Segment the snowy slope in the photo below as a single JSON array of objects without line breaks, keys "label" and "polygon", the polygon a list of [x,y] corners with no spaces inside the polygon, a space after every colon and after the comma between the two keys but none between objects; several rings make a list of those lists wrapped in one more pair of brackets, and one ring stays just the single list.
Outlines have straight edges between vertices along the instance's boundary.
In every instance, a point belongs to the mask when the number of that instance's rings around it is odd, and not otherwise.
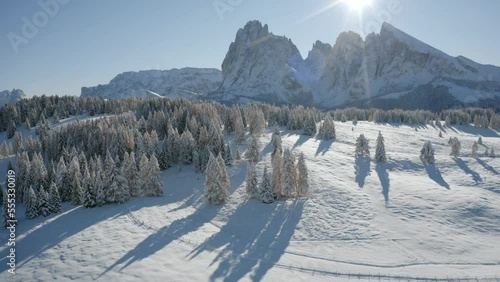
[{"label": "snowy slope", "polygon": [[[443,138],[438,138],[438,130],[430,126],[419,127],[417,133],[413,127],[396,124],[383,125],[361,121],[353,130],[351,123],[336,123],[338,139],[334,142],[319,140],[288,131],[283,132],[283,145],[305,153],[313,192],[311,198],[276,202],[269,205],[245,198],[245,166],[244,162],[229,168],[231,187],[229,203],[221,207],[208,206],[203,200],[203,175],[193,173],[190,166],[179,172],[173,168],[163,173],[165,196],[161,198],[136,198],[122,205],[110,205],[93,209],[64,205],[62,214],[31,220],[23,219],[23,206],[18,207],[19,223],[17,242],[18,268],[15,278],[6,273],[6,245],[0,247],[0,281],[93,281],[188,281],[339,281],[358,280],[405,281],[426,278],[441,281],[466,281],[466,277],[477,277],[477,281],[495,281],[494,276],[500,277],[500,158],[483,157],[484,146],[480,146],[480,159],[467,158],[472,142],[482,135],[484,145],[500,152],[499,132],[468,127],[445,128]],[[379,167],[372,163],[354,162],[354,139],[362,132],[374,143],[379,129],[385,137],[388,163]],[[419,151],[425,140],[431,140],[436,151],[437,169],[423,166],[419,159]],[[262,137],[263,157],[258,166],[260,176],[265,165],[270,166],[270,131]],[[462,141],[463,152],[456,161],[449,156],[448,138],[455,136]],[[4,243],[8,233],[1,229],[0,239]],[[5,168],[7,161],[3,160],[0,164]]]},{"label": "snowy slope", "polygon": [[153,92],[165,97],[174,98],[192,98],[196,99],[199,95],[214,91],[218,89],[221,79],[221,74],[219,70],[210,69],[184,68],[182,69],[175,69],[163,71],[159,70],[153,70],[122,73],[111,80],[109,84],[92,87],[82,87],[81,97],[92,97],[117,98],[140,97],[156,96]]}]

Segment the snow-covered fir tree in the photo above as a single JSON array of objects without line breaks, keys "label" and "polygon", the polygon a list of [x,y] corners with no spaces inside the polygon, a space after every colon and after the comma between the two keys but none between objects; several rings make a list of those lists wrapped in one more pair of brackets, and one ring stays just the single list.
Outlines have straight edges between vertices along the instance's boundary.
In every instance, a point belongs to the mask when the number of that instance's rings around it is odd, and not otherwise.
[{"label": "snow-covered fir tree", "polygon": [[137,195],[139,196],[143,196],[148,192],[146,187],[148,183],[147,183],[149,178],[149,174],[151,171],[149,167],[149,160],[146,155],[147,154],[143,154],[140,159],[138,175],[137,180],[137,189],[138,187]]},{"label": "snow-covered fir tree", "polygon": [[193,163],[192,157],[193,151],[195,147],[195,142],[193,137],[190,131],[189,130],[185,130],[180,137],[179,148],[179,161],[181,164],[188,165]]},{"label": "snow-covered fir tree", "polygon": [[259,161],[260,157],[260,146],[259,137],[258,139],[257,135],[252,135],[252,140],[245,154],[245,158],[250,162],[256,163]]},{"label": "snow-covered fir tree", "polygon": [[135,154],[134,152],[129,153],[131,154],[125,153],[124,158],[123,165],[122,163],[123,171],[123,175],[127,180],[128,183],[130,196],[135,197],[139,196],[139,187],[137,186],[138,170],[136,165]]},{"label": "snow-covered fir tree", "polygon": [[273,195],[275,199],[281,196],[282,186],[283,186],[282,175],[283,168],[282,161],[282,155],[280,154],[275,154],[272,160],[272,178],[271,187]]},{"label": "snow-covered fir tree", "polygon": [[282,154],[282,140],[280,134],[279,128],[276,127],[273,132],[271,140],[272,144],[272,148],[271,157],[272,158],[277,154]]},{"label": "snow-covered fir tree", "polygon": [[309,192],[309,186],[308,171],[303,152],[301,152],[298,159],[297,168],[297,185],[298,195],[301,196],[308,196]]},{"label": "snow-covered fir tree", "polygon": [[225,165],[231,166],[233,163],[233,159],[231,147],[229,143],[227,143],[226,146],[224,153],[224,161]]},{"label": "snow-covered fir tree", "polygon": [[441,130],[440,129],[438,136],[439,137],[441,137],[442,139],[443,135]]},{"label": "snow-covered fir tree", "polygon": [[258,181],[255,164],[250,162],[247,162],[246,181],[246,192],[248,197],[250,198],[254,198],[258,196],[258,191],[259,193],[258,186]]},{"label": "snow-covered fir tree", "polygon": [[239,109],[240,108],[234,107],[231,110],[231,115],[233,120],[234,132],[235,139],[237,144],[241,144],[245,139],[245,130],[241,113]]},{"label": "snow-covered fir tree", "polygon": [[228,199],[228,192],[224,187],[221,180],[222,176],[221,170],[217,161],[213,154],[210,151],[209,155],[209,159],[205,173],[206,177],[205,184],[205,197],[209,203],[215,205],[219,205],[225,203]]},{"label": "snow-covered fir tree", "polygon": [[61,200],[60,198],[58,189],[55,182],[51,182],[49,188],[49,211],[52,213],[57,213],[61,211]]},{"label": "snow-covered fir tree", "polygon": [[17,131],[17,128],[15,123],[14,120],[11,120],[8,125],[7,130],[7,137],[8,139],[12,138]]},{"label": "snow-covered fir tree", "polygon": [[193,150],[193,166],[195,173],[200,173],[202,171],[201,168],[200,161],[200,157],[197,149]]},{"label": "snow-covered fir tree", "polygon": [[283,155],[283,169],[282,180],[283,184],[282,193],[283,197],[288,198],[294,197],[297,193],[297,174],[295,162],[295,158],[289,148],[285,148]]},{"label": "snow-covered fir tree", "polygon": [[318,135],[319,139],[326,140],[330,140],[336,138],[336,132],[334,122],[330,114],[326,114],[325,118],[321,125],[320,126]]},{"label": "snow-covered fir tree", "polygon": [[106,204],[106,197],[104,188],[105,184],[104,180],[102,179],[102,175],[100,170],[97,170],[95,174],[94,183],[96,198],[96,205],[99,206]]},{"label": "snow-covered fir tree", "polygon": [[220,181],[224,189],[227,191],[230,189],[230,182],[228,174],[225,163],[221,155],[221,153],[218,154],[217,160],[220,170],[221,175],[220,176]]},{"label": "snow-covered fir tree", "polygon": [[274,202],[274,198],[271,187],[271,177],[267,169],[267,166],[264,167],[263,177],[259,187],[260,193],[260,200],[264,203],[268,204]]},{"label": "snow-covered fir tree", "polygon": [[384,138],[381,133],[380,130],[377,139],[377,141],[375,155],[375,162],[380,163],[384,163],[387,161],[385,147],[384,142]]},{"label": "snow-covered fir tree", "polygon": [[483,141],[481,135],[478,139],[477,143],[480,145],[483,145]]},{"label": "snow-covered fir tree", "polygon": [[72,160],[68,169],[68,183],[65,185],[68,185],[69,190],[71,194],[70,196],[70,200],[73,205],[81,205],[82,203],[83,197],[83,193],[81,185],[81,174],[78,159],[76,155],[72,158]]},{"label": "snow-covered fir tree", "polygon": [[96,198],[94,182],[92,178],[88,168],[86,168],[84,174],[82,183],[83,189],[83,206],[87,208],[92,208],[97,206],[97,202]]},{"label": "snow-covered fir tree", "polygon": [[27,192],[27,196],[25,204],[25,217],[28,219],[32,219],[37,217],[38,215],[38,204],[36,195],[32,187],[33,186],[30,186]]},{"label": "snow-covered fir tree", "polygon": [[37,200],[38,207],[37,208],[39,217],[40,216],[47,217],[50,213],[49,199],[48,198],[49,196],[47,192],[41,187],[39,187],[38,195]]},{"label": "snow-covered fir tree", "polygon": [[450,145],[451,145],[451,151],[450,155],[454,157],[458,157],[460,153],[461,148],[461,144],[457,137],[454,137]]},{"label": "snow-covered fir tree", "polygon": [[313,114],[306,114],[304,124],[304,135],[313,136],[315,135],[317,131],[316,126],[316,121]]},{"label": "snow-covered fir tree", "polygon": [[477,142],[473,142],[472,148],[470,156],[472,158],[477,158],[478,143]]},{"label": "snow-covered fir tree", "polygon": [[366,138],[365,138],[364,134],[360,134],[356,141],[355,156],[358,157],[368,157],[370,156],[369,147],[369,140]]},{"label": "snow-covered fir tree", "polygon": [[161,179],[160,171],[158,161],[154,155],[152,155],[148,163],[148,171],[147,176],[148,174],[147,187],[148,187],[147,191],[146,196],[159,197],[163,196],[163,183]]},{"label": "snow-covered fir tree", "polygon": [[433,148],[431,141],[426,141],[424,144],[424,145],[420,152],[420,158],[423,163],[431,165],[435,163],[434,149]]}]

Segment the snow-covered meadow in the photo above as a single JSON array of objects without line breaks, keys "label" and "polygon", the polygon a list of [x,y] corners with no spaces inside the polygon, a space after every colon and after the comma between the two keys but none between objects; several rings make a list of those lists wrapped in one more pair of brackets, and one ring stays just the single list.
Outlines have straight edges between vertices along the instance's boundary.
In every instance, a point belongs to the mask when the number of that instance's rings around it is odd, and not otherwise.
[{"label": "snow-covered meadow", "polygon": [[[181,171],[172,168],[162,173],[164,185],[164,198],[134,198],[123,204],[116,204],[90,209],[63,204],[63,211],[59,214],[32,220],[24,220],[24,208],[21,204],[17,210],[19,223],[16,242],[17,267],[15,277],[7,272],[7,245],[0,247],[0,281],[138,281],[346,281],[350,279],[404,281],[422,279],[448,281],[493,281],[500,276],[500,159],[483,156],[484,149],[493,147],[500,153],[500,133],[492,130],[461,126],[444,128],[442,138],[438,137],[439,130],[429,125],[414,127],[399,124],[347,123],[336,122],[337,140],[323,141],[292,131],[282,131],[283,146],[305,154],[311,187],[311,197],[265,204],[248,199],[245,190],[246,163],[242,161],[228,169],[231,182],[229,202],[222,206],[212,206],[205,203],[203,195],[204,174],[195,174],[189,165]],[[379,166],[372,162],[354,161],[354,144],[361,132],[370,140],[372,158],[379,130],[384,136],[388,162]],[[260,138],[263,148],[261,161],[256,166],[260,180],[264,166],[271,167],[271,129]],[[431,140],[436,152],[436,166],[424,166],[419,159],[420,150],[426,140]],[[462,144],[462,152],[458,158],[450,157],[449,137],[458,137]],[[473,143],[481,135],[483,140],[477,159],[468,157]],[[0,232],[0,240],[4,243],[9,233],[4,228]],[[8,160],[1,160],[0,170],[5,171]],[[243,152],[247,145],[242,145],[238,149]]]}]

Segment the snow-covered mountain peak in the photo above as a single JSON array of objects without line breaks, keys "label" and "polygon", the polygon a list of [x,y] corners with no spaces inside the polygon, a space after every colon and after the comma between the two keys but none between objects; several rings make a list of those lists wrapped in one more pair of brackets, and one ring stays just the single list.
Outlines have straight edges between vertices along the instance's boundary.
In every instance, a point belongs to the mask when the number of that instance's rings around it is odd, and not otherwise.
[{"label": "snow-covered mountain peak", "polygon": [[237,33],[235,42],[237,43],[241,42],[242,43],[250,43],[254,44],[260,39],[266,38],[266,37],[270,35],[267,24],[265,25],[261,25],[263,24],[259,21],[255,20],[248,22],[244,27],[239,29]]},{"label": "snow-covered mountain peak", "polygon": [[14,103],[22,99],[27,97],[27,95],[20,89],[14,89],[11,91],[7,90],[3,91],[0,92],[0,106],[2,106],[8,103]]}]

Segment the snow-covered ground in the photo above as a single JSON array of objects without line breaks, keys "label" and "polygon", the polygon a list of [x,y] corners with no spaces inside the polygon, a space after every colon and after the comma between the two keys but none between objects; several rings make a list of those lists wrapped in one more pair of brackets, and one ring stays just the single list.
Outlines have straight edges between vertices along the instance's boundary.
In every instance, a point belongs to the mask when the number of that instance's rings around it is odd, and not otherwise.
[{"label": "snow-covered ground", "polygon": [[[93,281],[337,281],[358,280],[405,281],[425,278],[430,281],[477,281],[499,281],[494,277],[500,277],[500,158],[483,157],[486,146],[500,153],[500,133],[492,130],[467,127],[444,128],[442,138],[438,138],[438,130],[431,126],[412,127],[401,125],[360,122],[352,131],[352,123],[336,123],[337,141],[322,141],[287,130],[282,133],[284,147],[291,147],[295,153],[305,152],[313,194],[308,198],[276,202],[268,205],[246,198],[244,183],[246,164],[242,162],[228,169],[232,183],[229,203],[220,207],[207,205],[203,199],[203,175],[194,173],[191,167],[184,167],[181,172],[171,169],[163,173],[165,196],[161,198],[135,198],[124,204],[88,209],[64,204],[62,214],[25,221],[23,205],[18,207],[17,254],[17,273],[14,277],[6,271],[6,244],[0,248],[0,281]],[[378,166],[372,162],[356,162],[354,158],[354,141],[361,132],[371,140],[372,152],[379,129],[385,138],[388,163]],[[419,152],[425,140],[431,140],[436,151],[436,167],[424,167],[419,159]],[[270,146],[271,130],[262,137],[263,155],[258,167],[259,178],[265,165],[270,166]],[[455,160],[449,156],[448,138],[455,136],[462,142],[462,155]],[[473,143],[482,135],[484,146],[480,146],[478,159],[468,158]],[[0,241],[5,242],[8,235],[6,230],[0,230]],[[5,168],[7,160],[3,160],[0,165]]]}]

